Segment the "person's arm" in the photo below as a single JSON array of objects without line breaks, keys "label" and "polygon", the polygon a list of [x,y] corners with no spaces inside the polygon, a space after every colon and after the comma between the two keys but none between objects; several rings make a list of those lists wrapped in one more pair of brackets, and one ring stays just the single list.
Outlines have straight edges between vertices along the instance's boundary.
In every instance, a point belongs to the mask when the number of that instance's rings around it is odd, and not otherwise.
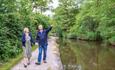
[{"label": "person's arm", "polygon": [[38,31],[36,35],[36,40],[35,45],[38,45],[39,40]]},{"label": "person's arm", "polygon": [[50,30],[51,32],[52,27],[52,26],[53,25],[49,26],[46,30],[47,34]]},{"label": "person's arm", "polygon": [[38,32],[36,35],[36,41],[38,44],[39,39]]},{"label": "person's arm", "polygon": [[25,38],[25,34],[23,32],[22,37],[22,46],[25,47],[25,42],[26,42]]}]

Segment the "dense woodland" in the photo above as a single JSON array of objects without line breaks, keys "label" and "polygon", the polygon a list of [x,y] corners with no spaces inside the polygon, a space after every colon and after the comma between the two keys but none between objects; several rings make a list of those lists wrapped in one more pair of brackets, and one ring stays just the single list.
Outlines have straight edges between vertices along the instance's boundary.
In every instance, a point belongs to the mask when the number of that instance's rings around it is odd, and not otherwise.
[{"label": "dense woodland", "polygon": [[[75,38],[76,36],[78,39],[89,40],[99,40],[103,41],[107,43],[114,44],[115,42],[115,0],[76,0],[78,1],[74,0],[59,0],[60,2],[59,8],[55,9],[55,19],[57,23],[59,30],[63,30],[57,32],[61,32],[60,34],[64,36],[65,37]],[[63,32],[65,34],[61,34]]]},{"label": "dense woodland", "polygon": [[[23,30],[24,27],[29,27],[29,28],[32,33],[33,37],[35,37],[37,26],[37,25],[42,24],[46,27],[50,24],[53,24],[54,26],[53,30],[58,36],[66,38],[76,38],[85,40],[98,41],[100,40],[101,41],[111,44],[115,44],[115,0],[59,0],[59,6],[55,9],[51,10],[56,14],[51,18],[49,18],[41,13],[47,10],[48,10],[47,5],[49,2],[53,2],[50,0],[0,0],[0,63],[7,62],[9,59],[14,58],[19,54],[22,52],[21,45],[21,37]],[[33,9],[40,9],[40,12],[33,12]]]}]

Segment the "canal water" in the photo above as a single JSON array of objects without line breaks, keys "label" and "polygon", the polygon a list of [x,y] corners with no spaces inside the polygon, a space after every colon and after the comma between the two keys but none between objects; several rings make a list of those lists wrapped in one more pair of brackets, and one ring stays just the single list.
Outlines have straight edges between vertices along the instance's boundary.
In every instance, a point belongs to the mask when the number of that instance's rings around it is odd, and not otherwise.
[{"label": "canal water", "polygon": [[65,39],[67,40],[59,40],[59,44],[60,54],[64,70],[115,70],[115,47],[108,46],[104,46],[104,45],[97,42],[90,42],[78,40],[71,40]]}]

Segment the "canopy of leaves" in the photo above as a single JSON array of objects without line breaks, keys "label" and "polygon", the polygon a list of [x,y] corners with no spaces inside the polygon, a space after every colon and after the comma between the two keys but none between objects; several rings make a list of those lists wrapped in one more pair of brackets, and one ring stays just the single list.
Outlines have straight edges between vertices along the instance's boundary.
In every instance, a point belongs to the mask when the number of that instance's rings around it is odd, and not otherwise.
[{"label": "canopy of leaves", "polygon": [[101,36],[103,40],[107,40],[110,39],[115,36],[115,28],[114,30],[115,26],[115,1],[113,0],[84,0],[84,1],[81,5],[79,12],[76,16],[76,23],[72,29],[71,27],[70,33],[73,33],[82,38],[88,38],[86,39],[96,40],[100,34],[100,36]]},{"label": "canopy of leaves", "polygon": [[[68,32],[73,25],[75,24],[75,19],[76,21],[75,15],[79,12],[78,7],[78,3],[77,5],[76,0],[59,0],[60,4],[59,2],[59,7],[57,7],[54,11],[55,13],[54,18],[57,24],[57,32],[59,32],[60,35],[61,33],[62,32],[66,32],[64,31]],[[59,30],[60,31],[58,31],[58,30]]]}]

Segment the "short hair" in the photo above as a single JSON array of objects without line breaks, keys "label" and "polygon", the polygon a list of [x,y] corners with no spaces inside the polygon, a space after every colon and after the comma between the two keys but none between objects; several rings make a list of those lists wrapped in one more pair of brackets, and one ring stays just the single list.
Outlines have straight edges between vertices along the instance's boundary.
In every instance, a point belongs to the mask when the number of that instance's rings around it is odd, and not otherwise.
[{"label": "short hair", "polygon": [[28,32],[27,33],[29,32],[29,28],[25,27],[23,31],[24,31],[24,33]]},{"label": "short hair", "polygon": [[38,27],[41,26],[43,27],[43,25],[41,24],[39,25],[38,26]]}]

